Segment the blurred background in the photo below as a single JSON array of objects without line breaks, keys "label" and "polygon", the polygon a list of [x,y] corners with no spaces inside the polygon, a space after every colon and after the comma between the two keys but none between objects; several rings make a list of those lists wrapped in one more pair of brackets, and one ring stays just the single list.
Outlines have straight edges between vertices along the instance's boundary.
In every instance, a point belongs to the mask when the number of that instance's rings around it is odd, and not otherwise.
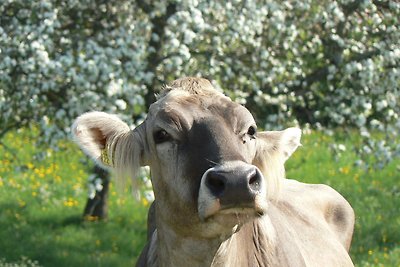
[{"label": "blurred background", "polygon": [[142,171],[139,195],[132,196],[129,187],[117,193],[109,174],[95,167],[70,140],[70,127],[74,119],[84,112],[94,110],[116,113],[133,127],[144,120],[148,108],[163,85],[183,76],[201,76],[209,79],[216,88],[250,109],[261,129],[274,130],[296,125],[303,129],[303,146],[287,164],[287,176],[304,182],[329,184],[345,196],[355,209],[357,221],[350,255],[357,266],[400,266],[400,141],[400,2],[392,0],[288,1],[250,1],[184,0],[180,1],[110,0],[1,0],[0,8],[0,266],[133,266],[146,240],[146,214],[152,195],[147,170]]}]

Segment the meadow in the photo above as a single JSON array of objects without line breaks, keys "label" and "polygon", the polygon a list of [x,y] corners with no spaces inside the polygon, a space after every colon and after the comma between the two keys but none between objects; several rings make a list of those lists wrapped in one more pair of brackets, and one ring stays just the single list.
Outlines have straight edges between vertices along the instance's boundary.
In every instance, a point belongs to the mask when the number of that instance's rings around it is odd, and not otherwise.
[{"label": "meadow", "polygon": [[[145,198],[139,201],[134,200],[128,188],[119,193],[112,184],[109,205],[109,218],[105,221],[83,221],[81,216],[87,197],[86,182],[93,164],[80,152],[78,147],[68,141],[61,143],[58,150],[36,148],[34,144],[36,139],[35,134],[27,130],[21,130],[7,134],[0,146],[0,266],[14,267],[21,266],[88,266],[133,266],[146,240],[146,213],[149,203]],[[400,160],[397,159],[381,170],[364,170],[354,165],[356,158],[352,145],[358,141],[357,135],[338,131],[333,137],[316,131],[302,137],[303,145],[286,164],[287,177],[310,183],[324,183],[332,186],[349,200],[356,212],[356,225],[350,254],[356,266],[400,266]],[[332,153],[328,148],[334,139],[346,146],[340,157]],[[42,159],[37,155],[39,151],[47,156]]]}]

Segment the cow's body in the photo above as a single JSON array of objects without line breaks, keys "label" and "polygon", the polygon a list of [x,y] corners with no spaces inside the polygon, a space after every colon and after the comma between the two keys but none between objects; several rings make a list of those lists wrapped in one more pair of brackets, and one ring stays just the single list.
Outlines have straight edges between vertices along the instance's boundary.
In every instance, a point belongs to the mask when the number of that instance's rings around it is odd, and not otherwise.
[{"label": "cow's body", "polygon": [[195,78],[185,78],[173,82],[150,109],[148,117],[144,123],[132,131],[123,123],[114,117],[103,113],[89,113],[81,116],[73,126],[75,137],[82,148],[100,164],[106,165],[110,162],[119,172],[136,171],[140,165],[150,165],[152,172],[152,182],[156,200],[149,212],[149,240],[138,262],[138,266],[337,266],[354,266],[347,252],[350,246],[354,223],[354,212],[347,202],[339,193],[324,185],[308,185],[284,178],[284,162],[293,153],[300,143],[300,130],[292,128],[279,132],[257,132],[253,117],[246,109],[214,90],[208,81]]},{"label": "cow's body", "polygon": [[[240,230],[228,237],[215,240],[186,240],[186,245],[178,242],[170,242],[171,247],[169,251],[179,255],[185,255],[181,251],[182,247],[190,252],[190,256],[181,258],[175,255],[168,256],[169,261],[159,263],[157,256],[157,231],[150,225],[155,225],[155,215],[149,215],[149,240],[136,266],[239,266],[328,266],[354,266],[347,252],[350,245],[354,222],[353,210],[344,198],[333,189],[325,185],[304,184],[293,180],[285,179],[279,199],[269,203],[268,213],[264,216],[242,226]],[[185,238],[178,238],[182,243]]]}]

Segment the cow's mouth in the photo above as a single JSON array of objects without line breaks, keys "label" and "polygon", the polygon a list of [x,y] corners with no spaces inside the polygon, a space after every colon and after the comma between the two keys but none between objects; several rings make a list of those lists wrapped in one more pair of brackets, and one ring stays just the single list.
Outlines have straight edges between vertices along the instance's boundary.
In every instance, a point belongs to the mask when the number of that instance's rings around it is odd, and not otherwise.
[{"label": "cow's mouth", "polygon": [[221,217],[225,220],[229,220],[229,218],[236,219],[240,221],[247,221],[263,215],[265,211],[261,210],[258,210],[254,208],[248,207],[232,207],[230,208],[226,208],[222,209],[217,213],[212,216],[213,217]]},{"label": "cow's mouth", "polygon": [[222,209],[206,218],[204,221],[206,223],[216,224],[221,226],[225,229],[232,233],[238,231],[245,224],[252,221],[257,218],[263,215],[264,211],[257,210],[253,207],[254,208],[246,207],[231,207]]},{"label": "cow's mouth", "polygon": [[217,214],[224,215],[229,215],[233,214],[240,215],[247,215],[252,216],[250,215],[258,216],[263,216],[265,211],[256,207],[242,206],[244,207],[235,207],[231,206],[233,207],[227,207],[220,210]]},{"label": "cow's mouth", "polygon": [[215,199],[207,203],[207,207],[201,210],[199,214],[201,220],[204,221],[214,220],[215,221],[220,221],[221,223],[225,223],[229,221],[235,221],[246,222],[252,219],[262,216],[266,213],[267,207],[267,203],[256,197],[253,203],[238,204],[232,205],[224,205],[220,203],[219,199]]}]

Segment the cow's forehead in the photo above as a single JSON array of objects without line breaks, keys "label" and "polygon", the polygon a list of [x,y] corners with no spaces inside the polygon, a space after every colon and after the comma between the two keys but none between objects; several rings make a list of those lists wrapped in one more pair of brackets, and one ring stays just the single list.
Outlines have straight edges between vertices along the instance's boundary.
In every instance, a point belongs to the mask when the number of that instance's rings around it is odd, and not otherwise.
[{"label": "cow's forehead", "polygon": [[246,124],[254,124],[254,120],[250,112],[244,107],[239,104],[234,102],[229,98],[222,94],[216,93],[217,94],[203,95],[191,94],[187,92],[179,90],[173,90],[166,95],[166,96],[159,100],[150,107],[149,116],[153,117],[157,117],[161,119],[169,116],[174,117],[182,117],[187,121],[191,122],[217,116],[223,118],[227,124],[235,123],[239,123],[246,120]]}]

